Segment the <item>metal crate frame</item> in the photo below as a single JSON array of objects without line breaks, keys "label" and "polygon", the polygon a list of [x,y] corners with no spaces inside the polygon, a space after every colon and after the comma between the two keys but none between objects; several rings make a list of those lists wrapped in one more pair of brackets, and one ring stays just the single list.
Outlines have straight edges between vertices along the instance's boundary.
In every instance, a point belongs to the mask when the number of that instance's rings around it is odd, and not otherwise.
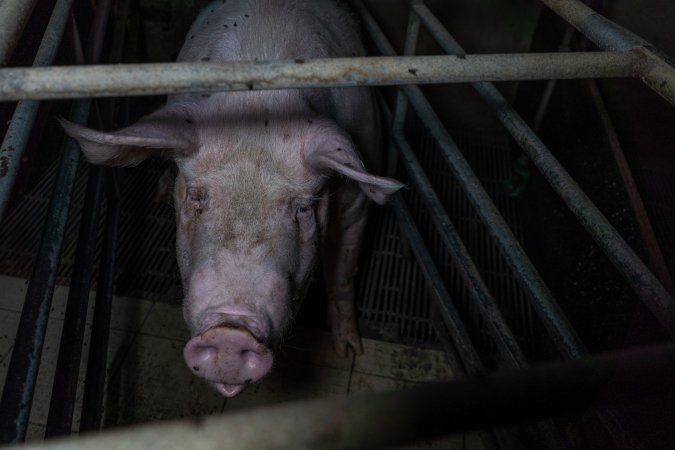
[{"label": "metal crate frame", "polygon": [[[528,363],[415,156],[402,131],[408,106],[412,106],[437,142],[446,161],[532,301],[532,305],[563,358],[577,360],[588,353],[551,294],[417,85],[432,83],[471,83],[509,132],[670,335],[675,338],[675,303],[674,298],[593,204],[536,135],[490,82],[494,81],[626,77],[638,78],[675,106],[675,70],[674,63],[647,42],[600,15],[577,0],[540,0],[599,47],[601,52],[483,55],[467,55],[421,0],[411,0],[404,55],[398,57],[361,0],[352,1],[383,57],[255,62],[222,62],[50,67],[66,26],[73,0],[58,0],[33,68],[0,68],[0,101],[20,101],[2,145],[0,188],[0,219],[3,215],[39,102],[43,99],[84,98],[74,103],[71,121],[86,122],[91,97],[233,91],[238,90],[352,86],[400,85],[392,121],[392,155],[396,155],[423,196],[439,232],[466,281],[504,361],[512,368],[525,368]],[[17,443],[24,439],[58,263],[74,173],[80,153],[73,140],[67,141],[36,265],[31,278],[0,407],[0,441]],[[400,226],[431,288],[453,342],[449,360],[456,371],[477,374],[483,370],[482,363],[402,198],[396,195],[391,203]],[[0,67],[7,63],[36,1],[5,0],[0,7]],[[111,1],[98,2],[94,29],[100,32],[80,62],[95,63],[100,55],[100,44]],[[424,26],[448,54],[444,56],[413,56],[420,27]],[[75,321],[81,320],[79,297],[89,289],[86,273],[72,278],[79,287],[67,303]],[[80,357],[80,349],[64,357],[64,368]],[[639,358],[619,358],[608,360],[627,362],[633,368]],[[73,410],[68,388],[62,400]],[[101,192],[101,179],[92,183],[92,191]],[[81,331],[76,328],[72,338],[81,345]],[[508,420],[508,415],[487,425],[496,425]],[[107,261],[114,259],[114,252],[108,250]],[[67,387],[71,375],[63,375]],[[533,411],[532,418],[543,414]]]}]

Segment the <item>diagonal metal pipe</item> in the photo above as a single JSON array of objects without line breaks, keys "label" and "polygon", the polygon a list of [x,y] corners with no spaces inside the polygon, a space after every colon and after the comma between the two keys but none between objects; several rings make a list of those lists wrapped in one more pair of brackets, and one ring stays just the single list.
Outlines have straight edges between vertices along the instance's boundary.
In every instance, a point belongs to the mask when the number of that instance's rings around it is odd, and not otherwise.
[{"label": "diagonal metal pipe", "polygon": [[[19,102],[13,114],[11,121],[0,148],[0,221],[2,221],[12,189],[14,185],[23,153],[33,126],[40,102],[32,100],[25,100]],[[58,0],[54,7],[51,17],[33,63],[34,67],[48,66],[53,63],[62,38],[72,5],[73,0]],[[0,3],[0,20],[4,20],[2,8],[6,8],[5,3]],[[0,23],[0,42],[2,42],[2,27]],[[7,2],[8,6],[13,2]]]},{"label": "diagonal metal pipe", "polygon": [[0,4],[0,67],[4,66],[8,63],[33,10],[38,0],[3,0]]},{"label": "diagonal metal pipe", "polygon": [[[558,349],[565,357],[572,358],[578,357],[586,353],[586,349],[538,273],[494,204],[459,149],[445,129],[419,88],[415,86],[404,86],[403,90],[425,125],[439,145],[441,152],[469,198],[476,211],[501,249],[505,257],[531,298],[534,308]],[[353,0],[354,4],[380,51],[388,55],[395,54],[395,51],[361,0]]]},{"label": "diagonal metal pipe", "polygon": [[632,50],[638,52],[641,56],[642,60],[638,67],[640,78],[652,89],[675,106],[675,61],[670,57],[642,38],[606,18],[578,0],[540,0],[548,7],[601,48],[607,51],[625,51]]},{"label": "diagonal metal pipe", "polygon": [[[659,322],[671,336],[675,337],[675,301],[660,282],[588,197],[524,120],[519,116],[493,84],[486,82],[476,82],[471,84],[484,101],[490,106],[506,129],[520,145],[550,184],[620,272],[651,311]],[[464,51],[445,29],[424,4],[416,2],[413,7],[429,30],[447,53],[460,53]]]}]

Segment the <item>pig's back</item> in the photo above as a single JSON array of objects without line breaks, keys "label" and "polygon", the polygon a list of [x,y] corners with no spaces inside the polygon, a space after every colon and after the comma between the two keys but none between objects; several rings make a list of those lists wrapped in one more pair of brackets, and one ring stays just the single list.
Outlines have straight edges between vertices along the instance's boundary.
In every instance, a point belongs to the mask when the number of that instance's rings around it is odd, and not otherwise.
[{"label": "pig's back", "polygon": [[178,57],[178,61],[223,60],[266,60],[354,56],[363,56],[363,51],[355,25],[349,13],[333,0],[229,0],[225,2],[218,0],[210,5],[202,12],[189,31],[184,45]]},{"label": "pig's back", "polygon": [[[355,22],[348,11],[331,0],[226,0],[219,0],[206,7],[191,28],[178,58],[179,61],[238,61],[300,59],[361,56],[365,54]],[[287,95],[280,95],[272,91],[245,92],[232,96],[225,94],[212,95],[205,101],[221,110],[237,111],[248,114],[272,110],[288,112],[302,110],[330,117],[353,137],[368,167],[376,172],[380,169],[380,140],[379,115],[370,89],[362,87],[342,88],[287,90]],[[169,96],[169,101],[204,101],[197,93]]]}]

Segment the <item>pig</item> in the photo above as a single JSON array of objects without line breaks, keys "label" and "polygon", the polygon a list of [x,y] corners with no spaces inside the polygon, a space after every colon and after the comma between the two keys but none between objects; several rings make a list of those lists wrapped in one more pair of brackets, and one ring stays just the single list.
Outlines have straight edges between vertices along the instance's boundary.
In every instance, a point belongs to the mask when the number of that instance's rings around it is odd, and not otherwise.
[{"label": "pig", "polygon": [[[274,355],[303,298],[319,258],[322,262],[334,348],[339,355],[363,352],[354,309],[354,277],[370,200],[381,204],[403,184],[376,174],[381,153],[379,118],[372,92],[366,87],[274,90],[171,95],[164,106],[126,128],[111,132],[96,131],[64,120],[61,125],[79,144],[89,163],[113,166],[132,166],[155,154],[175,160],[178,169],[173,191],[176,214],[176,250],[184,291],[184,318],[191,336],[184,348],[184,360],[192,372],[210,382],[223,396],[232,397],[267,374],[274,364]],[[178,56],[178,61],[293,60],[300,64],[307,58],[364,56],[358,30],[349,12],[337,2],[326,0],[231,0],[214,2],[197,17]],[[366,163],[374,172],[366,172]]]}]

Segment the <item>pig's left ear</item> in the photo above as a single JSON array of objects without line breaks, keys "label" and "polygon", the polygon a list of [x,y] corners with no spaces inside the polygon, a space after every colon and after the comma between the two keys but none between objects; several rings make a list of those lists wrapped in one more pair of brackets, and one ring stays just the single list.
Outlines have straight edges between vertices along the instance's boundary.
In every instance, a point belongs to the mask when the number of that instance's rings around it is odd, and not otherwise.
[{"label": "pig's left ear", "polygon": [[195,151],[195,129],[189,116],[188,108],[181,105],[167,105],[140,120],[134,124],[120,130],[105,132],[90,129],[63,119],[58,120],[68,135],[77,140],[83,153],[90,163],[111,166],[134,166],[151,156],[163,156],[176,157],[187,156]]},{"label": "pig's left ear", "polygon": [[393,179],[372,175],[367,172],[350,137],[336,125],[328,121],[314,121],[310,138],[307,142],[305,149],[305,159],[307,166],[318,172],[332,170],[358,182],[361,188],[366,195],[378,204],[384,204],[389,196],[405,185]]}]

